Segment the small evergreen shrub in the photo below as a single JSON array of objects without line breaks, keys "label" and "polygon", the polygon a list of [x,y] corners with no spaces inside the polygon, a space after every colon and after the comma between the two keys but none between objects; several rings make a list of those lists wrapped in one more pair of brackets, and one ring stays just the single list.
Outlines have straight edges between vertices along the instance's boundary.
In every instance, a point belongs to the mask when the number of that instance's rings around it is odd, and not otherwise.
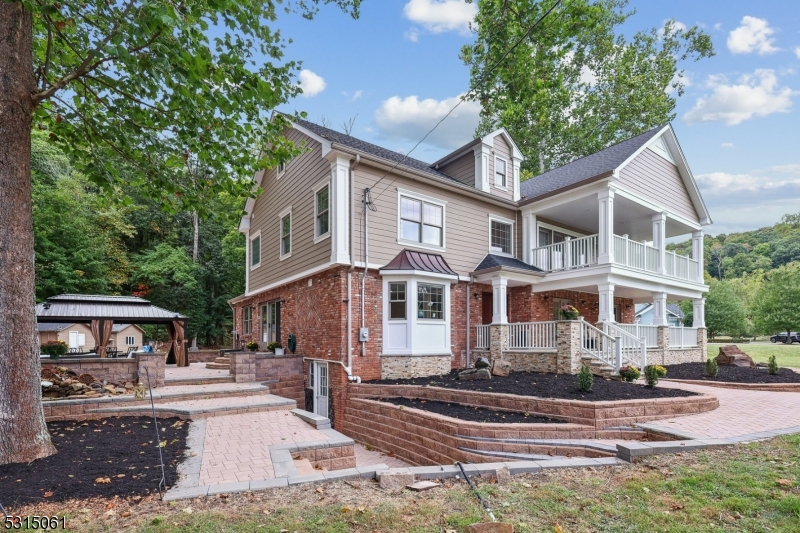
[{"label": "small evergreen shrub", "polygon": [[578,385],[579,389],[583,392],[591,392],[593,384],[593,375],[589,366],[583,365],[577,376]]},{"label": "small evergreen shrub", "polygon": [[637,367],[633,365],[629,365],[621,367],[619,372],[620,376],[624,378],[628,382],[633,382],[641,376],[641,373]]},{"label": "small evergreen shrub", "polygon": [[718,375],[719,367],[716,361],[712,358],[708,358],[705,367],[705,374],[710,377],[715,377]]},{"label": "small evergreen shrub", "polygon": [[648,387],[655,387],[658,382],[660,376],[658,369],[658,365],[647,365],[644,370],[644,376]]},{"label": "small evergreen shrub", "polygon": [[255,341],[251,341],[246,343],[246,348],[251,351],[255,352],[258,348],[259,347],[259,343]]},{"label": "small evergreen shrub", "polygon": [[779,367],[776,360],[776,357],[777,356],[773,355],[769,357],[768,362],[768,370],[770,374],[774,375],[778,373],[779,369]]}]

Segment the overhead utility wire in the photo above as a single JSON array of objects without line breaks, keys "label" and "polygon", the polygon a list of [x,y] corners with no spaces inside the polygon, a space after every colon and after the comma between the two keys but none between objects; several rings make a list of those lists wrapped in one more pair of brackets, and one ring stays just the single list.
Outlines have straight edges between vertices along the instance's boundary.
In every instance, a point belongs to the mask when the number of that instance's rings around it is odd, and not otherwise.
[{"label": "overhead utility wire", "polygon": [[[538,19],[528,29],[523,36],[519,39],[507,50],[503,54],[481,77],[459,100],[459,102],[449,110],[447,114],[434,125],[414,146],[404,157],[408,157],[426,138],[464,102],[468,95],[474,91],[485,79],[488,75],[502,63],[510,53],[514,51],[523,41],[527,39],[536,27],[557,7],[562,3],[562,0],[556,0],[556,2]],[[375,188],[390,173],[402,162],[398,161],[388,170],[384,174],[371,188]],[[375,197],[375,201],[395,182],[395,178]]]}]

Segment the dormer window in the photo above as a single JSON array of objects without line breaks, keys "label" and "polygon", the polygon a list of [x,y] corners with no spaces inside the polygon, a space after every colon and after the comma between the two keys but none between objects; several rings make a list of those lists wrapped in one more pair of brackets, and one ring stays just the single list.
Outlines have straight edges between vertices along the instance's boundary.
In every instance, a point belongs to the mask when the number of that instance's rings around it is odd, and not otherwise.
[{"label": "dormer window", "polygon": [[507,175],[507,163],[505,160],[498,157],[495,161],[495,186],[501,188],[508,188]]}]

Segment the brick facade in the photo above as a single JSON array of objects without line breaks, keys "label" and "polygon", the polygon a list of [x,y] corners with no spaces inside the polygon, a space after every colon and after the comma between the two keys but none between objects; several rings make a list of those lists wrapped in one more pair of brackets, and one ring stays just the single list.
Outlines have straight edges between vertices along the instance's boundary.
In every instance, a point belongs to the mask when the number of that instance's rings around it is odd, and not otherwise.
[{"label": "brick facade", "polygon": [[[508,322],[529,322],[550,321],[554,319],[553,312],[553,299],[558,298],[572,301],[572,305],[576,307],[588,323],[593,324],[598,323],[599,307],[599,294],[564,290],[541,292],[533,292],[533,287],[529,286],[513,287],[509,289],[508,300]],[[619,323],[634,323],[635,307],[631,299],[614,297],[614,305],[619,307],[622,315]]]}]

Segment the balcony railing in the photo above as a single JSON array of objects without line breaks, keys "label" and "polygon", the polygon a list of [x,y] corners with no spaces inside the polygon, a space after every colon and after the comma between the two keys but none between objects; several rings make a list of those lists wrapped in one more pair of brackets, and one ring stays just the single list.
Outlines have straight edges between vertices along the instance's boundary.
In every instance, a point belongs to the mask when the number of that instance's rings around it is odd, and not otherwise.
[{"label": "balcony railing", "polygon": [[[532,265],[549,272],[568,270],[598,264],[598,235],[592,235],[532,249]],[[625,236],[613,235],[614,263],[647,272],[658,273],[659,250],[647,244],[631,240]],[[665,252],[664,274],[671,277],[692,281],[699,280],[699,264],[697,260],[671,252]]]}]

